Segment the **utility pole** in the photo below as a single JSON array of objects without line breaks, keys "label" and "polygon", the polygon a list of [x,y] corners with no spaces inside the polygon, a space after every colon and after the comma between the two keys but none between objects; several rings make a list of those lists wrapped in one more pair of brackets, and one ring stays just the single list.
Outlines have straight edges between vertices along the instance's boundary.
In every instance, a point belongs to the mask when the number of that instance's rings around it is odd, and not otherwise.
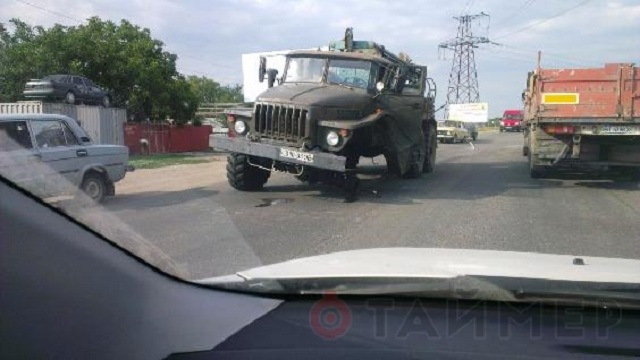
[{"label": "utility pole", "polygon": [[445,117],[447,120],[448,114],[449,104],[474,103],[479,101],[479,88],[475,60],[474,49],[480,44],[490,43],[495,44],[486,37],[474,37],[472,33],[472,22],[478,19],[490,16],[482,11],[480,14],[470,15],[464,15],[453,18],[459,21],[456,37],[439,44],[439,49],[450,50],[454,52],[453,60],[448,84]]}]

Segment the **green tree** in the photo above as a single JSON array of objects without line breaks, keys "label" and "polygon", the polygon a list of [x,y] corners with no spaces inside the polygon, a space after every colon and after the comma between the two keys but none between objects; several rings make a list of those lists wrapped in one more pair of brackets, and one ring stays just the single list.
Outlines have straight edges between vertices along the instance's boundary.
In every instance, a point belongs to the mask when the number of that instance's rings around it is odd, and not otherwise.
[{"label": "green tree", "polygon": [[77,26],[55,25],[47,30],[40,26],[32,27],[18,19],[12,19],[13,33],[6,30],[0,32],[0,101],[15,101],[19,99],[25,82],[31,78],[40,78],[49,74],[64,73],[84,75],[111,92],[114,105],[128,108],[130,115],[136,119],[161,119],[171,117],[178,121],[186,121],[192,118],[198,106],[198,100],[188,82],[176,69],[177,55],[164,51],[162,42],[152,37],[149,29],[143,29],[123,19],[119,24],[93,17],[84,24]]},{"label": "green tree", "polygon": [[237,84],[232,86],[226,85],[223,86],[212,79],[202,76],[203,77],[193,76],[189,76],[187,79],[193,90],[200,102],[205,103],[238,103],[243,101],[242,86]]}]

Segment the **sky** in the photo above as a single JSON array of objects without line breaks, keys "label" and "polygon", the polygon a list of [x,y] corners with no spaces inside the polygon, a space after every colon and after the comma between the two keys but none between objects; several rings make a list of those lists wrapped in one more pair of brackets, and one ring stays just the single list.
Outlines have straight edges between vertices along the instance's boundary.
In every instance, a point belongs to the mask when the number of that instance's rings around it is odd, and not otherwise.
[{"label": "sky", "polygon": [[206,76],[224,84],[242,83],[241,54],[246,53],[319,47],[342,38],[346,27],[354,27],[354,39],[376,41],[395,53],[405,52],[418,64],[427,66],[429,74],[438,86],[437,106],[445,103],[453,53],[439,49],[438,45],[455,37],[458,23],[454,16],[487,13],[472,24],[473,36],[485,37],[498,44],[481,44],[474,50],[481,101],[489,103],[490,117],[500,116],[504,110],[521,107],[520,96],[525,84],[527,72],[535,68],[537,50],[542,51],[542,66],[552,68],[599,67],[608,62],[632,62],[640,65],[640,0],[435,0],[423,1],[347,0],[343,1],[297,0],[224,0],[217,1],[121,0],[0,0],[0,24],[16,17],[32,25],[48,27],[54,24],[76,25],[93,16],[116,21],[123,19],[150,30],[153,37],[164,42],[166,50],[178,55],[178,69],[182,74]]}]

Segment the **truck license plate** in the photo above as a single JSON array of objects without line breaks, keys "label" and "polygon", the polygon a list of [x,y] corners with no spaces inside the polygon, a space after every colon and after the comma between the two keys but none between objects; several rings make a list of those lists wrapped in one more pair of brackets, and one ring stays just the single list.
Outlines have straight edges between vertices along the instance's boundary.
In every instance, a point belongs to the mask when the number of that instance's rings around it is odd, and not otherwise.
[{"label": "truck license plate", "polygon": [[637,132],[640,128],[634,127],[635,126],[615,125],[605,125],[601,127],[601,129],[600,133],[609,134],[633,134]]},{"label": "truck license plate", "polygon": [[300,161],[308,163],[313,163],[313,154],[302,152],[297,151],[285,148],[281,148],[280,151],[280,156],[286,158],[294,159]]}]

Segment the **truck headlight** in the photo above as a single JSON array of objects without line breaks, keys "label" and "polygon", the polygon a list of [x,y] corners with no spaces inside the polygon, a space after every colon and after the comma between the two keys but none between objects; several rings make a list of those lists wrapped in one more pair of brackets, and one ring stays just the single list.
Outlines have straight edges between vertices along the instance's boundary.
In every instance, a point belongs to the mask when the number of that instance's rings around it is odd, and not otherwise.
[{"label": "truck headlight", "polygon": [[245,122],[241,120],[239,120],[235,122],[234,127],[235,132],[240,135],[244,135],[247,130],[247,127]]},{"label": "truck headlight", "polygon": [[503,126],[504,126],[504,121],[500,121],[500,125]]},{"label": "truck headlight", "polygon": [[327,134],[326,141],[329,146],[335,146],[339,144],[340,138],[338,134],[334,131],[331,131]]}]

